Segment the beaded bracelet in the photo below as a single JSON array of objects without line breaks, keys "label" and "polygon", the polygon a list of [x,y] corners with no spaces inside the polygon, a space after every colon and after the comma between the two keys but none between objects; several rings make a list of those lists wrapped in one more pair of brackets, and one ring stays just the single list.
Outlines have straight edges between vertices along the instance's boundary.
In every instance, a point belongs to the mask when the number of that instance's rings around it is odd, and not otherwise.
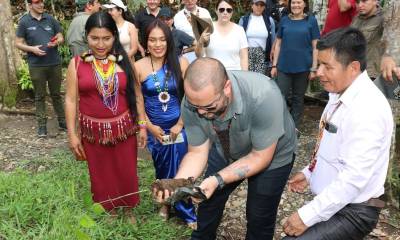
[{"label": "beaded bracelet", "polygon": [[147,121],[145,120],[141,120],[137,121],[137,123],[140,129],[146,129],[147,127]]}]

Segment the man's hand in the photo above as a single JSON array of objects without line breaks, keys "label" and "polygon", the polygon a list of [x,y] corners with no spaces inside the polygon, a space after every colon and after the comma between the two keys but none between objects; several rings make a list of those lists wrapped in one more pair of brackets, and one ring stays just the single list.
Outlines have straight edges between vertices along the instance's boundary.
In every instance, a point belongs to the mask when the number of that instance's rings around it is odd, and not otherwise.
[{"label": "man's hand", "polygon": [[38,45],[36,46],[32,46],[31,48],[31,52],[36,55],[38,56],[42,56],[46,55],[46,52],[39,48],[43,47],[41,46],[43,45]]},{"label": "man's hand", "polygon": [[387,81],[393,82],[393,78],[392,74],[395,73],[398,79],[400,79],[400,67],[396,67],[396,63],[392,57],[385,55],[387,56],[383,56],[381,62],[381,71],[384,79]]},{"label": "man's hand", "polygon": [[289,179],[288,183],[288,187],[289,191],[296,192],[304,192],[304,191],[308,184],[307,180],[305,176],[302,172],[299,172]]},{"label": "man's hand", "polygon": [[154,182],[152,183],[151,187],[154,199],[159,203],[165,203],[168,198],[172,195],[175,190],[176,189],[180,187],[187,187],[192,188],[194,185],[194,178],[191,177],[187,179],[179,178],[181,179],[158,179]]},{"label": "man's hand", "polygon": [[283,227],[284,232],[288,235],[291,236],[299,236],[304,233],[307,229],[308,227],[304,224],[299,215],[297,211],[290,216],[284,224]]},{"label": "man's hand", "polygon": [[[203,180],[203,182],[198,186],[200,187],[207,198],[208,199],[210,198],[217,188],[218,186],[218,181],[215,176],[211,176]],[[197,203],[201,202],[197,199],[194,199],[193,197],[193,201]]]}]

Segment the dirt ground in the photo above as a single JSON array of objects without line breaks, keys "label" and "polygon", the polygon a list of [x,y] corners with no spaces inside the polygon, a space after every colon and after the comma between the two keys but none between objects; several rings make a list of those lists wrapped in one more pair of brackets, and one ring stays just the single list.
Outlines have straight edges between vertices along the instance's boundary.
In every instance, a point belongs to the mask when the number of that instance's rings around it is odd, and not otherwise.
[{"label": "dirt ground", "polygon": [[[40,157],[45,157],[50,155],[55,151],[59,149],[68,149],[68,145],[66,133],[58,131],[57,122],[51,112],[48,122],[48,137],[43,139],[36,138],[36,123],[33,115],[9,114],[0,111],[0,171],[12,171],[20,161],[28,161]],[[239,187],[231,196],[226,206],[224,217],[218,232],[218,239],[226,239],[237,240],[244,239],[246,230],[245,209],[245,205],[247,193],[247,183],[243,182]],[[299,148],[295,165],[292,172],[296,172],[306,165],[314,145],[317,125],[322,110],[322,106],[312,105],[306,107],[305,118],[303,124],[302,134],[299,140]],[[365,239],[400,240],[400,215],[398,209],[389,206],[382,210],[378,227]],[[279,209],[276,231],[276,239],[283,237],[282,226],[284,219],[294,211],[312,198],[311,193],[301,194],[290,193],[285,190],[281,202]],[[32,111],[32,108],[28,102],[19,108],[27,112]],[[149,159],[150,157],[147,151],[140,151],[139,156],[143,159]],[[45,169],[34,169],[42,166],[32,165],[32,171],[44,170]]]}]

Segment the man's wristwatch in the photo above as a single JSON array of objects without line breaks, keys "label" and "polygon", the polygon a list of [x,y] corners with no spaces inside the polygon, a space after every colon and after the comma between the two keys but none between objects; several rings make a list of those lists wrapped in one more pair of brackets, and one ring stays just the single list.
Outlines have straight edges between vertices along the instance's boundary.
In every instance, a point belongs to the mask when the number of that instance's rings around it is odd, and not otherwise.
[{"label": "man's wristwatch", "polygon": [[216,173],[212,176],[216,177],[216,178],[218,182],[218,189],[221,190],[225,185],[224,181],[220,174],[218,173]]}]

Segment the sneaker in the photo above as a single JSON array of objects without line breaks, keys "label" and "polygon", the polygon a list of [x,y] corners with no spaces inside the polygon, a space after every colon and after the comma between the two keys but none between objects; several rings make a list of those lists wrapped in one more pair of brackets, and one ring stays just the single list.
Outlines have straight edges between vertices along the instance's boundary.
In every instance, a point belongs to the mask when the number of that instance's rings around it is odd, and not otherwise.
[{"label": "sneaker", "polygon": [[62,131],[67,131],[67,127],[65,122],[59,122],[59,130]]},{"label": "sneaker", "polygon": [[39,138],[43,138],[47,136],[47,130],[46,126],[39,126],[38,129],[37,135]]}]

